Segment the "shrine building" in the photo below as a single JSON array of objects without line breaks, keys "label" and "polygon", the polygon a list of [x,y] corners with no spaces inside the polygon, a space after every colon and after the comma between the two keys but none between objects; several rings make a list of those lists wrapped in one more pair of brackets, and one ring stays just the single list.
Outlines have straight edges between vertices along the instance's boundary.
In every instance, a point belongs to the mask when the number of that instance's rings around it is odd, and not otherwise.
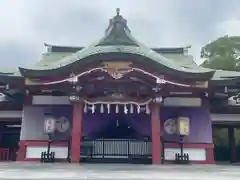
[{"label": "shrine building", "polygon": [[[126,19],[121,16],[118,9],[116,15],[109,21],[109,25],[103,33],[103,37],[91,45],[84,47],[76,47],[45,44],[47,50],[42,55],[42,59],[32,67],[20,67],[13,71],[0,70],[0,81],[1,99],[0,106],[0,160],[33,161],[40,161],[41,152],[46,151],[48,144],[48,135],[46,131],[47,127],[53,128],[51,151],[55,152],[56,161],[77,163],[90,161],[97,162],[132,162],[160,164],[163,156],[166,163],[174,161],[176,153],[180,152],[179,142],[182,136],[183,151],[188,154],[191,163],[215,164],[214,154],[213,129],[224,127],[228,129],[229,143],[229,157],[232,162],[237,160],[237,155],[234,131],[240,123],[240,112],[236,101],[240,86],[240,72],[216,70],[201,67],[194,62],[193,58],[188,52],[189,47],[165,48],[152,48],[148,47],[134,38]],[[87,146],[91,146],[91,154],[87,157],[83,149]],[[49,125],[45,122],[55,122]]]}]

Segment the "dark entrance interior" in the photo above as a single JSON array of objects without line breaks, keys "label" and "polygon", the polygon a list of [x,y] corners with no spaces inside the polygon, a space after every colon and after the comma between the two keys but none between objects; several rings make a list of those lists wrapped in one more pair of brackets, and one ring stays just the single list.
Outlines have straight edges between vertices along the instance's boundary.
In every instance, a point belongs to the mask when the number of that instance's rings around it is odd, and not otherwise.
[{"label": "dark entrance interior", "polygon": [[20,121],[7,121],[3,122],[0,122],[0,131],[1,129],[0,136],[0,160],[3,161],[15,161],[16,159],[17,154],[16,153],[18,149],[18,144],[20,139],[21,123]]},{"label": "dark entrance interior", "polygon": [[[132,163],[151,164],[151,153],[152,155],[151,146],[151,141],[149,137],[142,135],[139,129],[135,129],[130,125],[132,124],[127,116],[123,114],[115,114],[117,115],[112,115],[112,119],[109,119],[109,122],[98,132],[91,137],[85,137],[82,142],[81,151],[81,162],[107,163]],[[139,120],[139,116],[132,120]]]},{"label": "dark entrance interior", "polygon": [[95,136],[98,138],[102,138],[123,139],[132,138],[136,138],[137,134],[133,127],[132,127],[128,124],[126,119],[124,119],[124,116],[117,115],[113,117],[112,121],[108,124],[106,128],[105,128]]},{"label": "dark entrance interior", "polygon": [[231,163],[235,163],[240,161],[240,129],[238,125],[220,124],[214,124],[213,127],[213,134],[214,150],[214,154],[215,160],[217,163],[226,162]]}]

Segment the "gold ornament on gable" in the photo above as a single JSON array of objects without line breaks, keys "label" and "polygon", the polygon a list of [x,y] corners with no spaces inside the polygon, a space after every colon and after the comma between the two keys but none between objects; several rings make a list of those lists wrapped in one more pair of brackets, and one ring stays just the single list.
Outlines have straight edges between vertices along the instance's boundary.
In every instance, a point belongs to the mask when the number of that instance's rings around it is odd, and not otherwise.
[{"label": "gold ornament on gable", "polygon": [[208,81],[198,81],[195,83],[195,87],[200,88],[208,88]]},{"label": "gold ornament on gable", "polygon": [[112,78],[116,79],[120,79],[125,75],[130,72],[133,71],[131,67],[132,63],[130,62],[104,62],[103,65],[103,71],[107,72]]}]

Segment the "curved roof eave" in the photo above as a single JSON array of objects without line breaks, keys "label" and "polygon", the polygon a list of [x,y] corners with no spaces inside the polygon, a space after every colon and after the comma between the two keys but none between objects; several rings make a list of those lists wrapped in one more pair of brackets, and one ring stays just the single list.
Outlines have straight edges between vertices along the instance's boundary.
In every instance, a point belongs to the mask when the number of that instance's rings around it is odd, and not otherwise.
[{"label": "curved roof eave", "polygon": [[12,83],[15,84],[15,83],[20,84],[24,84],[24,77],[20,76],[8,75],[0,75],[0,81],[1,83],[12,84]]},{"label": "curved roof eave", "polygon": [[151,60],[165,67],[178,71],[186,73],[195,74],[210,73],[214,74],[215,70],[204,68],[186,68],[176,64],[172,62],[163,56],[150,49],[144,48],[145,47],[129,46],[123,46],[120,45],[116,46],[94,46],[85,48],[75,53],[70,56],[66,57],[59,61],[51,63],[46,66],[39,67],[32,69],[27,69],[20,67],[19,69],[21,74],[23,75],[28,71],[42,71],[42,72],[56,69],[60,69],[73,63],[80,62],[86,58],[87,57],[93,55],[112,53],[119,53],[128,54],[139,55]]},{"label": "curved roof eave", "polygon": [[215,70],[215,72],[213,76],[213,78],[234,78],[239,77],[240,79],[240,72],[234,71],[220,70]]},{"label": "curved roof eave", "polygon": [[0,72],[0,83],[9,84],[23,84],[24,82],[24,78],[19,71],[20,70],[17,70],[13,71],[15,70],[8,71],[4,71],[4,70]]},{"label": "curved roof eave", "polygon": [[214,76],[216,77],[213,76],[210,81],[210,85],[211,84],[215,86],[229,86],[240,87],[240,77],[238,76],[232,77],[228,76],[230,77],[218,77]]}]

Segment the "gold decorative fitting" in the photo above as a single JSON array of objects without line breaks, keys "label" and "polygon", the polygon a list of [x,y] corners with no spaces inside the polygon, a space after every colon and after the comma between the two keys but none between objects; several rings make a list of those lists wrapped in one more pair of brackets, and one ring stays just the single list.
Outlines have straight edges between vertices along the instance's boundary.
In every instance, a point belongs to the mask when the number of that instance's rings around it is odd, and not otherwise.
[{"label": "gold decorative fitting", "polygon": [[115,79],[120,79],[128,72],[124,71],[115,70],[113,71],[111,70],[110,72],[108,69],[107,73],[112,77]]},{"label": "gold decorative fitting", "polygon": [[197,81],[195,85],[195,87],[200,88],[208,88],[208,81]]},{"label": "gold decorative fitting", "polygon": [[133,63],[129,62],[104,62],[103,65],[103,71],[107,72],[112,78],[116,79],[120,79],[126,74],[132,71],[133,71],[131,67],[129,66]]},{"label": "gold decorative fitting", "polygon": [[25,78],[25,84],[27,85],[31,85],[32,84],[32,80],[28,79],[30,78]]}]

